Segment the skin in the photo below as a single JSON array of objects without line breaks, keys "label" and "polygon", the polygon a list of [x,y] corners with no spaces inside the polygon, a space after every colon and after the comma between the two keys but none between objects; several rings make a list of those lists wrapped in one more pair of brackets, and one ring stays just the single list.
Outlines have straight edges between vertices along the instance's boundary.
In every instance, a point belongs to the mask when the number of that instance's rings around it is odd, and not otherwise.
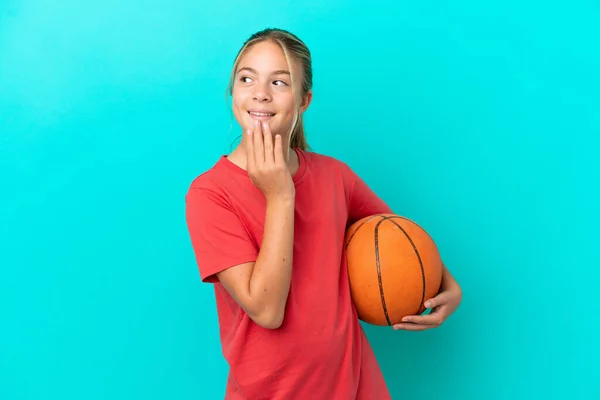
[{"label": "skin", "polygon": [[[306,111],[312,101],[312,91],[302,95],[298,107],[292,89],[291,72],[296,78],[296,87],[301,87],[299,80],[302,74],[302,68],[296,62],[290,67],[281,48],[276,44],[269,41],[263,41],[252,46],[239,61],[232,94],[232,104],[234,116],[244,131],[256,130],[255,121],[267,122],[272,135],[281,135],[284,158],[292,174],[297,170],[298,161],[294,151],[290,152],[289,141],[289,133],[293,120],[296,107],[300,114]],[[248,150],[245,145],[248,138],[244,135],[241,143],[229,156],[230,160],[244,169],[246,165]],[[251,110],[260,111],[268,111],[276,114],[272,117],[260,117],[249,114]]]},{"label": "skin", "polygon": [[440,327],[446,320],[458,307],[462,300],[462,291],[459,285],[446,266],[443,266],[442,285],[438,294],[425,302],[425,307],[432,309],[428,315],[419,315],[407,316],[403,318],[403,322],[393,325],[394,330],[420,331]]},{"label": "skin", "polygon": [[[244,133],[241,142],[228,157],[231,162],[248,171],[249,177],[266,198],[266,210],[263,242],[256,262],[238,265],[221,272],[217,276],[225,288],[257,324],[269,329],[275,329],[282,325],[291,280],[294,220],[295,189],[292,178],[298,167],[297,154],[289,148],[289,134],[295,112],[304,113],[312,100],[312,91],[302,95],[297,103],[292,90],[290,66],[295,77],[301,77],[302,71],[298,64],[289,65],[281,48],[275,43],[265,41],[253,45],[239,61],[233,88],[233,112]],[[441,290],[436,296],[426,301],[425,306],[432,309],[429,315],[406,316],[402,322],[393,326],[395,330],[417,331],[439,327],[458,307],[463,296],[460,287],[448,269],[444,266]],[[273,114],[268,116],[252,115],[251,111],[261,111]],[[302,86],[296,81],[296,87]]]}]

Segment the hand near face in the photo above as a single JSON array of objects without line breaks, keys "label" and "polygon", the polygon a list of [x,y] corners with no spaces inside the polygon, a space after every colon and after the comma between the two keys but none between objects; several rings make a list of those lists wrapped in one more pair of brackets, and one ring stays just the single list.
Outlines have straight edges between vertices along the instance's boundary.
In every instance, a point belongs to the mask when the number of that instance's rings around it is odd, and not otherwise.
[{"label": "hand near face", "polygon": [[295,188],[291,174],[285,160],[283,149],[281,136],[277,133],[274,137],[267,122],[255,121],[254,128],[246,131],[246,145],[247,170],[250,177],[255,186],[260,190],[268,201],[272,199],[285,197],[289,198],[293,198],[295,194]]}]

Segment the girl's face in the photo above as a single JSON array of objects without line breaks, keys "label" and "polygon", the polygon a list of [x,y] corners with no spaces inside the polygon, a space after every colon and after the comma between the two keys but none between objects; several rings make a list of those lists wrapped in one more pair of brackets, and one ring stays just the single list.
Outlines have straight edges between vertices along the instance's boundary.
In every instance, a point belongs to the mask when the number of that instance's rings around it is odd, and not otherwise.
[{"label": "girl's face", "polygon": [[[245,130],[254,128],[255,121],[267,122],[273,135],[280,134],[287,143],[296,108],[295,100],[292,91],[292,83],[288,64],[283,51],[278,45],[269,41],[262,41],[250,47],[239,61],[235,77],[232,93],[232,99],[234,115],[241,127]],[[293,65],[293,73],[298,82],[296,86],[300,87],[298,78],[302,72],[298,65]],[[307,108],[303,105],[299,108],[299,112],[303,112]]]}]

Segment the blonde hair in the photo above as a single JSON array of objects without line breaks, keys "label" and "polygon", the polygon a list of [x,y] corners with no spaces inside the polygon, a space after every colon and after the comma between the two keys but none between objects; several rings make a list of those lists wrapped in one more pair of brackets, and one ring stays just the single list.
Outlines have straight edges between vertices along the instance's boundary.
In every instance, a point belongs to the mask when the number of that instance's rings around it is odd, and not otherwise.
[{"label": "blonde hair", "polygon": [[[235,59],[227,88],[227,95],[231,97],[236,73],[239,61],[245,52],[253,45],[260,42],[268,40],[279,45],[283,51],[290,69],[292,81],[292,89],[296,102],[296,110],[290,133],[290,147],[305,150],[309,149],[304,129],[303,119],[297,110],[301,102],[304,97],[312,87],[312,65],[311,54],[307,46],[295,35],[285,30],[268,28],[255,33],[248,38],[239,51]],[[292,69],[292,58],[300,63],[302,71],[301,89],[299,93],[295,83],[296,81]]]}]

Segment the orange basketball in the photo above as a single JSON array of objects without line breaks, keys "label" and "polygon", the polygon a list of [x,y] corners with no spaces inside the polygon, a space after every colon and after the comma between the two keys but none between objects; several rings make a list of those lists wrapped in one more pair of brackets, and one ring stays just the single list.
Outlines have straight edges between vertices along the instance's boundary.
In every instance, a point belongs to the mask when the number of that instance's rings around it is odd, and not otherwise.
[{"label": "orange basketball", "polygon": [[356,222],[347,229],[345,243],[346,259],[353,302],[362,321],[375,325],[392,325],[400,322],[403,316],[420,314],[425,311],[424,302],[437,294],[440,288],[442,276],[442,261],[436,245],[427,232],[414,222],[404,217],[391,214],[381,214],[367,217]]}]

